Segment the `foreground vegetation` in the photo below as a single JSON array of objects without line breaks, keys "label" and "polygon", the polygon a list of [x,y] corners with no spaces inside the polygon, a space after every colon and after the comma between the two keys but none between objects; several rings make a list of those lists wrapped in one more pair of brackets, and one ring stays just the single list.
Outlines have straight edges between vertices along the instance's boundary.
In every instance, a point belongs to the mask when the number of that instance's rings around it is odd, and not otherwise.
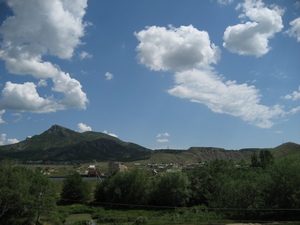
[{"label": "foreground vegetation", "polygon": [[91,219],[99,224],[223,224],[227,221],[242,221],[299,220],[300,202],[300,164],[297,158],[285,158],[275,161],[269,151],[262,151],[257,155],[252,155],[251,164],[242,163],[238,165],[233,161],[215,160],[188,171],[180,171],[166,172],[154,175],[151,171],[143,170],[136,170],[112,175],[104,181],[96,184],[83,181],[77,173],[70,175],[63,183],[52,182],[38,170],[34,170],[6,162],[0,164],[0,224],[41,224],[48,222],[47,224],[85,224],[77,221],[83,221]]}]

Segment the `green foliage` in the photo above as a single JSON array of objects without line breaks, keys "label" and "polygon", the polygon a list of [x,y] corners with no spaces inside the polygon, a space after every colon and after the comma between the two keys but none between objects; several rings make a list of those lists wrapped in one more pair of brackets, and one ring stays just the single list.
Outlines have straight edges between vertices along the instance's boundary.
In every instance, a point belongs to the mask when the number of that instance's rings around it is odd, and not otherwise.
[{"label": "green foliage", "polygon": [[95,200],[98,202],[104,202],[126,204],[130,204],[134,205],[141,204],[147,204],[149,200],[150,182],[150,178],[149,180],[151,174],[147,171],[137,170],[127,172],[121,172],[117,173],[102,183],[97,186],[95,192]]},{"label": "green foliage", "polygon": [[62,189],[61,196],[62,201],[69,202],[83,202],[88,201],[90,197],[91,189],[90,185],[87,182],[83,181],[82,177],[77,173],[75,173],[70,175],[63,181],[63,185]]},{"label": "green foliage", "polygon": [[254,167],[260,167],[260,163],[258,159],[258,157],[255,151],[252,156],[251,154],[251,166]]},{"label": "green foliage", "polygon": [[206,204],[209,208],[220,209],[224,213],[231,218],[240,219],[270,218],[292,216],[296,216],[296,211],[292,210],[300,207],[300,165],[298,160],[287,158],[273,163],[272,157],[268,153],[264,152],[260,155],[260,167],[236,167],[231,161],[213,161],[189,173],[189,178],[192,182],[190,187],[192,192],[190,205],[201,204]]},{"label": "green foliage", "polygon": [[180,172],[166,173],[161,174],[155,177],[151,177],[151,173],[149,171],[137,170],[117,173],[98,185],[95,191],[95,202],[102,202],[135,205],[144,205],[151,204],[157,206],[181,206],[187,204],[189,197],[189,183],[188,176],[184,173]]},{"label": "green foliage", "polygon": [[284,158],[276,163],[271,167],[270,167],[268,171],[271,177],[271,187],[269,191],[270,194],[268,200],[269,205],[275,208],[288,209],[295,209],[300,208],[300,166],[299,161],[293,158]]},{"label": "green foliage", "polygon": [[260,167],[264,169],[273,164],[274,162],[274,157],[272,153],[268,150],[261,150],[259,153],[259,158],[256,153],[255,151],[251,157],[251,166],[254,167]]},{"label": "green foliage", "polygon": [[265,169],[267,167],[270,165],[272,165],[274,162],[274,157],[271,152],[267,150],[262,150],[264,151],[260,151],[259,155],[261,167]]},{"label": "green foliage", "polygon": [[41,216],[44,216],[55,210],[56,203],[55,200],[55,195],[50,180],[38,171],[35,171],[22,167],[11,162],[2,162],[0,165],[0,224],[25,224],[29,221],[33,221],[35,217],[35,220],[38,225]]},{"label": "green foliage", "polygon": [[155,177],[152,194],[152,204],[160,206],[185,206],[189,199],[190,190],[189,192],[189,182],[188,177],[185,173],[179,172],[171,172],[169,173],[163,173]]},{"label": "green foliage", "polygon": [[134,225],[143,225],[148,224],[149,221],[147,217],[143,216],[139,216],[139,218],[138,216],[134,222]]}]

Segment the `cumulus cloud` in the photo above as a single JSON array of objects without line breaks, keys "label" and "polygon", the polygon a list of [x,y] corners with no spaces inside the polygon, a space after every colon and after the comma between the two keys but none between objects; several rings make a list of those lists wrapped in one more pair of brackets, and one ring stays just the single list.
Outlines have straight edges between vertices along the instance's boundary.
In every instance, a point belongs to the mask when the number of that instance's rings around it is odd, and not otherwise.
[{"label": "cumulus cloud", "polygon": [[193,67],[206,66],[212,63],[216,63],[220,58],[221,53],[219,48],[210,42],[209,36],[206,31],[199,31],[191,25],[189,26],[182,26],[178,28],[171,26],[167,28],[154,26],[148,27],[144,30],[134,33],[137,38],[140,42],[136,49],[138,53],[137,57],[140,63],[143,64],[152,70],[159,71],[159,70],[168,71],[175,71],[187,69]]},{"label": "cumulus cloud", "polygon": [[286,31],[290,37],[295,37],[297,40],[297,42],[300,42],[300,17],[298,17],[298,18],[290,22],[291,28]]},{"label": "cumulus cloud", "polygon": [[111,133],[106,130],[104,130],[103,133],[110,135],[110,136],[118,138],[118,135],[117,135],[113,133]]},{"label": "cumulus cloud", "polygon": [[[14,84],[8,81],[2,91],[2,98],[0,104],[0,108],[13,109],[36,112],[51,112],[71,108],[78,108],[85,109],[88,100],[79,81],[73,78],[67,73],[62,71],[58,66],[43,60],[43,55],[52,55],[62,59],[70,59],[73,55],[75,48],[81,43],[80,39],[84,34],[85,25],[83,19],[87,5],[87,0],[76,0],[72,1],[68,0],[38,1],[40,0],[22,1],[12,0],[6,2],[13,12],[13,16],[7,18],[0,27],[0,33],[2,36],[2,40],[0,52],[0,57],[5,63],[7,70],[11,73],[22,75],[31,75],[37,79],[43,79],[37,85],[44,85],[47,78],[52,79],[54,85],[51,91],[62,93],[63,99],[48,98],[44,98],[39,95],[34,84],[29,82],[22,84]],[[7,100],[23,101],[19,107],[14,103]],[[34,95],[35,99],[33,103],[30,101]],[[17,93],[12,92],[16,89]]]},{"label": "cumulus cloud", "polygon": [[11,139],[6,139],[7,134],[6,136],[6,134],[1,134],[0,137],[0,145],[14,144],[19,142],[20,141],[15,138]]},{"label": "cumulus cloud", "polygon": [[300,87],[299,85],[298,91],[293,91],[293,93],[291,94],[289,94],[283,97],[285,99],[295,101],[300,99]]},{"label": "cumulus cloud", "polygon": [[204,104],[215,113],[219,113],[228,114],[232,116],[238,117],[249,123],[262,128],[270,128],[273,124],[272,119],[285,115],[284,111],[278,104],[271,107],[266,106],[261,104],[259,91],[253,86],[249,86],[246,84],[238,84],[234,81],[229,81],[223,82],[219,75],[212,69],[210,70],[203,70],[193,69],[188,71],[179,72],[175,74],[175,86],[167,91],[168,93],[180,98],[186,98],[193,102]]},{"label": "cumulus cloud", "polygon": [[92,128],[89,126],[83,123],[78,123],[77,127],[78,125],[78,131],[81,132],[92,131]]},{"label": "cumulus cloud", "polygon": [[[220,57],[220,51],[218,47],[210,43],[208,32],[203,31],[199,31],[191,26],[178,28],[170,27],[168,31],[166,28],[153,26],[141,31],[135,34],[140,43],[137,47],[139,62],[143,64],[152,70],[175,71],[174,77],[175,83],[173,87],[168,90],[168,94],[181,98],[189,99],[190,101],[206,105],[211,110],[216,113],[226,114],[240,118],[248,123],[261,128],[270,128],[274,124],[273,120],[291,113],[295,113],[298,109],[288,112],[284,111],[282,106],[278,105],[271,106],[267,106],[260,103],[261,96],[258,90],[254,86],[250,86],[246,84],[239,84],[235,81],[224,81],[224,78],[213,68],[211,64],[216,64]],[[281,29],[281,18],[278,9],[271,10],[264,7],[260,1],[246,1],[243,5],[246,15],[254,21],[255,17],[257,21],[252,23],[248,22],[246,26],[250,26],[259,27],[263,30],[263,38],[270,38],[276,29],[275,28]],[[158,134],[157,141],[165,142],[169,139],[162,134]],[[261,49],[257,48],[253,54],[259,55]],[[242,23],[240,31],[247,31]],[[241,40],[245,40],[240,35]],[[245,53],[250,54],[247,50]],[[268,44],[264,47],[268,48]],[[271,24],[270,20],[274,21]]]},{"label": "cumulus cloud", "polygon": [[27,82],[23,84],[15,84],[8,81],[2,91],[2,99],[0,99],[0,108],[6,108],[15,110],[28,111],[43,113],[44,112],[51,112],[56,111],[58,106],[54,105],[52,99],[48,99],[40,97],[37,92],[35,84],[31,82]]},{"label": "cumulus cloud", "polygon": [[245,19],[249,19],[250,21],[232,26],[227,27],[224,33],[223,39],[224,41],[223,46],[232,52],[237,53],[241,55],[253,55],[259,57],[269,52],[270,48],[269,43],[269,39],[273,37],[276,33],[281,31],[283,27],[282,20],[282,15],[284,11],[278,7],[273,6],[268,8],[264,4],[261,0],[245,0],[245,2],[238,5],[237,9],[242,9],[243,13],[240,16],[240,18]]},{"label": "cumulus cloud", "polygon": [[7,139],[7,144],[14,144],[19,142],[19,140],[15,138],[11,139]]},{"label": "cumulus cloud", "polygon": [[108,72],[106,72],[105,75],[106,80],[112,80],[114,76],[113,75],[112,73]]},{"label": "cumulus cloud", "polygon": [[169,137],[170,136],[169,133],[160,133],[155,137],[157,138],[156,141],[160,143],[164,143],[169,142],[168,136]]}]

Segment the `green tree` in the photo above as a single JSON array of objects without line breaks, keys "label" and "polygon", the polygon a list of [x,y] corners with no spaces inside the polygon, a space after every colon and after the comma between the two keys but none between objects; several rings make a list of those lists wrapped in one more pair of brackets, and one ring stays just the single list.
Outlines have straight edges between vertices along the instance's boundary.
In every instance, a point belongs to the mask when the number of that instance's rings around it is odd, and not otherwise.
[{"label": "green tree", "polygon": [[79,173],[75,173],[70,175],[63,181],[63,185],[62,189],[61,196],[62,201],[66,201],[66,202],[70,201],[75,202],[73,201],[82,202],[89,200],[91,192],[91,188],[89,184],[83,180]]},{"label": "green tree", "polygon": [[186,205],[189,199],[190,193],[189,185],[190,185],[187,174],[182,172],[165,172],[155,177],[153,189],[151,197],[152,197],[152,204],[158,205],[161,206],[182,206]]},{"label": "green tree", "polygon": [[215,178],[214,185],[214,191],[210,198],[209,206],[214,208],[235,209],[239,210],[231,210],[227,212],[227,215],[234,218],[245,219],[252,219],[258,216],[256,209],[266,208],[266,202],[265,198],[270,186],[271,179],[268,173],[264,170],[259,170],[250,168],[243,170],[235,169],[237,170],[230,174],[221,174]]},{"label": "green tree", "polygon": [[150,176],[151,174],[147,171],[137,170],[132,171],[124,172],[119,172],[109,178],[105,181],[97,185],[95,192],[95,200],[99,202],[105,202],[127,204],[147,204],[149,199],[150,181]]},{"label": "green tree", "polygon": [[29,192],[31,184],[28,178],[30,171],[27,170],[18,166],[15,166],[9,163],[5,163],[0,166],[0,219],[0,224],[17,224],[17,220],[21,224],[27,220],[32,218],[33,214],[32,210],[30,210],[30,197]]},{"label": "green tree", "polygon": [[43,215],[53,211],[56,209],[55,188],[53,183],[49,178],[44,175],[38,169],[34,172],[33,177],[31,182],[34,184],[30,190],[30,192],[32,200],[31,207],[35,210],[36,216],[36,224],[40,224],[40,217]]},{"label": "green tree", "polygon": [[255,151],[251,156],[251,167],[260,167],[260,161],[259,163],[258,157]]},{"label": "green tree", "polygon": [[[12,162],[2,162],[0,165],[0,224],[25,224],[33,221],[35,216],[37,216],[36,222],[39,223],[40,216],[44,214],[46,208],[48,212],[49,212],[55,209],[56,202],[55,201],[55,195],[52,195],[51,191],[51,180],[39,172],[38,173],[32,170],[22,166],[20,166]],[[49,194],[45,194],[49,192]],[[37,182],[42,181],[44,182]]]},{"label": "green tree", "polygon": [[269,207],[273,208],[282,209],[295,209],[300,208],[300,165],[299,160],[292,158],[285,158],[278,161],[268,168],[269,173],[272,179],[272,183],[268,195],[268,201]]},{"label": "green tree", "polygon": [[251,157],[251,167],[260,167],[264,169],[273,164],[274,162],[274,157],[272,153],[268,150],[262,150],[259,152],[259,156],[257,156],[256,152],[253,153]]},{"label": "green tree", "polygon": [[214,160],[207,163],[203,166],[197,168],[193,173],[195,174],[191,182],[192,197],[190,202],[194,204],[195,199],[198,199],[198,204],[203,204],[208,205],[214,198],[214,196],[218,194],[217,186],[217,182],[221,182],[217,179],[225,174],[232,174],[236,171],[236,167],[234,162],[230,160]]},{"label": "green tree", "polygon": [[263,150],[259,152],[260,163],[261,167],[265,169],[267,167],[273,164],[274,162],[274,157],[270,151],[268,150]]}]

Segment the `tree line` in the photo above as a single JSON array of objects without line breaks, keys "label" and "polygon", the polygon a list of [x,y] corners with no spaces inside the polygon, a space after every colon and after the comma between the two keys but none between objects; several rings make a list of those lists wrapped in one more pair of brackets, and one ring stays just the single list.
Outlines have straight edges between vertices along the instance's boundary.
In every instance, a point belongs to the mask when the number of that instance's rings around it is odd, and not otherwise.
[{"label": "tree line", "polygon": [[[300,199],[300,164],[298,158],[285,158],[275,161],[271,153],[265,150],[252,155],[250,165],[242,161],[238,164],[232,160],[215,160],[188,171],[181,171],[165,172],[154,175],[151,171],[138,169],[126,172],[119,172],[98,183],[94,191],[88,182],[82,180],[81,176],[76,173],[72,174],[65,179],[60,190],[60,201],[72,204],[76,202],[85,203],[109,207],[140,207],[161,209],[166,208],[201,206],[207,210],[212,210],[230,219],[258,219],[279,218],[299,219]],[[35,221],[38,225],[41,217],[55,211],[58,200],[56,190],[52,182],[38,170],[33,170],[9,163],[1,163],[0,168],[0,224],[25,224],[29,221]]]},{"label": "tree line", "polygon": [[242,160],[237,166],[237,162],[232,160],[214,160],[196,168],[188,171],[166,172],[153,176],[150,171],[136,170],[124,173],[118,173],[112,176],[103,182],[99,183],[95,191],[94,198],[97,203],[138,205],[158,207],[168,207],[193,206],[202,205],[211,210],[214,210],[224,215],[228,218],[239,219],[249,219],[288,218],[292,219],[298,216],[300,208],[300,165],[298,159],[290,158],[286,158],[275,161],[271,152],[267,150],[252,154],[250,166]]}]

